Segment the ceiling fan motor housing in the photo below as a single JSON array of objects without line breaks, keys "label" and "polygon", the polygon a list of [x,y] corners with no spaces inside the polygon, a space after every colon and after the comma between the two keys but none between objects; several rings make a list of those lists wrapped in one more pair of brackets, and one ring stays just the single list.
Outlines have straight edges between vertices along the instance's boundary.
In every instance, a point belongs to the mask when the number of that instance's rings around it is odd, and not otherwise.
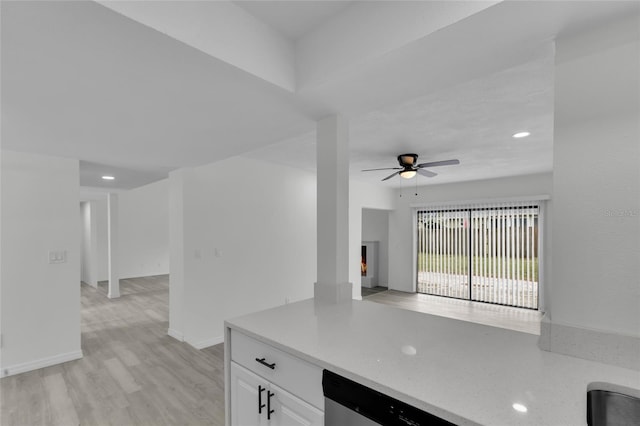
[{"label": "ceiling fan motor housing", "polygon": [[417,160],[418,156],[417,154],[409,153],[407,154],[402,154],[397,157],[400,166],[404,168],[410,168],[416,165]]}]

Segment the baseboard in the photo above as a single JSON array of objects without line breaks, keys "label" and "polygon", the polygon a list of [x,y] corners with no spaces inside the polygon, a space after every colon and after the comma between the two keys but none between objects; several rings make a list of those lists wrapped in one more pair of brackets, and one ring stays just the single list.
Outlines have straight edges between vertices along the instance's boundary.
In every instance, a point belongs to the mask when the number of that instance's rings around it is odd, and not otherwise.
[{"label": "baseboard", "polygon": [[224,336],[219,336],[195,342],[190,341],[185,339],[183,334],[170,328],[166,331],[168,335],[182,342],[186,342],[193,347],[199,350],[208,347],[216,345],[224,342]]},{"label": "baseboard", "polygon": [[167,330],[167,334],[171,337],[179,341],[184,341],[184,337],[183,334],[177,331],[170,328]]},{"label": "baseboard", "polygon": [[169,277],[169,272],[163,272],[159,273],[149,273],[141,275],[129,276],[121,276],[120,279],[123,280],[131,279],[144,278],[167,277]]},{"label": "baseboard", "polygon": [[616,334],[602,331],[583,328],[551,322],[545,317],[541,323],[541,333],[539,341],[540,349],[584,359],[636,370],[640,370],[640,338],[632,336]]},{"label": "baseboard", "polygon": [[224,336],[217,336],[212,338],[203,340],[196,342],[192,342],[188,341],[186,342],[198,350],[202,349],[219,344],[224,342]]},{"label": "baseboard", "polygon": [[0,377],[4,377],[16,375],[22,373],[39,369],[79,359],[83,358],[83,352],[80,350],[77,351],[61,354],[50,357],[6,367],[2,366]]}]

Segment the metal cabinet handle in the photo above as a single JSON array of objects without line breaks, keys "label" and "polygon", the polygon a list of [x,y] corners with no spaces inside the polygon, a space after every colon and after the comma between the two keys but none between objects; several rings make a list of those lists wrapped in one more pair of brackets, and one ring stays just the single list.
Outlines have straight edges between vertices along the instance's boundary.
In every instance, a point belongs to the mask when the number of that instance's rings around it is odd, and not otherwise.
[{"label": "metal cabinet handle", "polygon": [[267,391],[267,419],[270,420],[271,418],[271,414],[275,412],[271,409],[271,405],[270,400],[271,402],[271,397],[275,395],[273,392],[269,391]]},{"label": "metal cabinet handle", "polygon": [[264,357],[262,358],[255,358],[256,361],[265,366],[273,370],[274,368],[275,370],[276,363],[274,363],[270,364],[266,362]]},{"label": "metal cabinet handle", "polygon": [[260,385],[259,384],[258,391],[259,395],[258,408],[258,413],[261,414],[261,410],[265,407],[265,404],[262,403],[262,396],[261,398],[262,392],[266,390],[266,388],[264,388]]}]

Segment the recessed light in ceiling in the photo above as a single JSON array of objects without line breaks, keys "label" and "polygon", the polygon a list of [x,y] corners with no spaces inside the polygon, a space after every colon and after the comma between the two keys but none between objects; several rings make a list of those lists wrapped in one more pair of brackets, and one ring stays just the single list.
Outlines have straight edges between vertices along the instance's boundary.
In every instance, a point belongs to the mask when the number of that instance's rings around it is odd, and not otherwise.
[{"label": "recessed light in ceiling", "polygon": [[417,354],[417,350],[414,346],[410,345],[405,345],[401,347],[401,352],[406,355],[412,356]]},{"label": "recessed light in ceiling", "polygon": [[116,178],[113,176],[106,175],[101,177],[103,178],[101,179],[106,180],[113,180]]},{"label": "recessed light in ceiling", "polygon": [[512,135],[513,138],[524,138],[529,136],[530,134],[530,132],[524,131],[523,132],[519,132]]},{"label": "recessed light in ceiling", "polygon": [[525,413],[528,411],[527,407],[522,404],[518,403],[514,403],[512,406],[513,409],[519,412]]}]

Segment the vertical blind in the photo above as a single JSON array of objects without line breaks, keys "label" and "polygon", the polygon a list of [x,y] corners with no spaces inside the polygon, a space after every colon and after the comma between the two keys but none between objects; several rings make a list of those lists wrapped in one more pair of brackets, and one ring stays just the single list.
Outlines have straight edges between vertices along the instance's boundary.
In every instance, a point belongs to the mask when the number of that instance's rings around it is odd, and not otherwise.
[{"label": "vertical blind", "polygon": [[539,205],[531,202],[514,202],[499,204],[417,210],[417,292],[534,309],[538,309],[538,273],[539,269],[538,254],[539,250],[538,239]]}]

